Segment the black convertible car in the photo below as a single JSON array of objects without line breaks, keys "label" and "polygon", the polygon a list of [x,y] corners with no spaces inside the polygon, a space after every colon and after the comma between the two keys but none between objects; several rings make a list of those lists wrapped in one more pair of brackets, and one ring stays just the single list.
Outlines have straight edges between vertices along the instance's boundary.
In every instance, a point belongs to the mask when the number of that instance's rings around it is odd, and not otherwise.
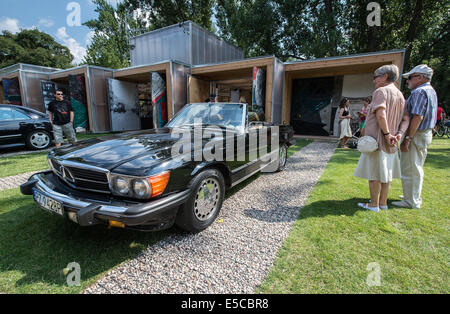
[{"label": "black convertible car", "polygon": [[50,170],[35,174],[20,188],[23,194],[32,195],[39,206],[46,210],[67,218],[83,226],[105,224],[114,227],[128,228],[150,231],[166,229],[175,224],[188,232],[200,232],[213,223],[220,211],[226,190],[259,172],[271,172],[283,170],[286,163],[288,146],[294,144],[292,127],[288,126],[275,126],[262,122],[249,122],[247,105],[235,103],[200,103],[185,106],[164,128],[126,133],[82,141],[70,146],[52,150],[48,155]]},{"label": "black convertible car", "polygon": [[48,118],[46,115],[38,111],[20,106],[0,104],[0,148],[7,148],[25,144],[30,148],[36,150],[45,149],[49,147],[53,138],[52,127]]}]

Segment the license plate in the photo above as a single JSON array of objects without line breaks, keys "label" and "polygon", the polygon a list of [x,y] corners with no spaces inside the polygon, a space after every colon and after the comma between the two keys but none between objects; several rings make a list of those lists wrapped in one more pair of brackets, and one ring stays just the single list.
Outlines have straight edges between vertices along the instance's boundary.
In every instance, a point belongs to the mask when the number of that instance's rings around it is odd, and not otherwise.
[{"label": "license plate", "polygon": [[34,199],[38,204],[41,207],[46,210],[59,215],[63,216],[63,207],[61,203],[41,193],[36,190],[33,190],[33,193]]}]

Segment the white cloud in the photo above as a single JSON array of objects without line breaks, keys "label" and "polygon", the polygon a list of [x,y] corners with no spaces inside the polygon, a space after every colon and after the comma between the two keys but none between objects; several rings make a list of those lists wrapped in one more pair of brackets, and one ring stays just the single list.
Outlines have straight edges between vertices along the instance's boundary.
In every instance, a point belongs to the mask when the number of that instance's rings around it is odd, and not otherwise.
[{"label": "white cloud", "polygon": [[1,20],[0,21],[0,31],[6,30],[14,34],[20,31],[19,22],[19,20],[6,17]]},{"label": "white cloud", "polygon": [[41,18],[38,25],[41,26],[46,27],[50,27],[54,26],[54,22],[51,20],[43,18]]},{"label": "white cloud", "polygon": [[85,42],[87,47],[92,43],[93,38],[95,34],[95,31],[90,31],[86,34],[86,38]]},{"label": "white cloud", "polygon": [[73,64],[77,64],[81,63],[86,54],[87,50],[82,46],[73,38],[72,38],[68,35],[65,27],[61,27],[57,30],[56,37],[56,38],[60,40],[65,46],[67,46],[74,57]]}]

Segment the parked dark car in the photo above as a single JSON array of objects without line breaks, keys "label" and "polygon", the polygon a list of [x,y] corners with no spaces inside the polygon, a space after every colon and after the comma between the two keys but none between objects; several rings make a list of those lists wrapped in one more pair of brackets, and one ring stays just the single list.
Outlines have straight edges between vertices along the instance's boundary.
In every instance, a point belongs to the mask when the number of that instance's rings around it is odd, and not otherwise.
[{"label": "parked dark car", "polygon": [[[175,224],[188,232],[200,232],[213,223],[219,213],[227,189],[261,171],[270,172],[283,170],[286,164],[288,147],[294,143],[292,127],[288,126],[273,127],[265,122],[248,122],[247,105],[232,103],[202,103],[187,105],[162,129],[131,132],[95,139],[81,141],[73,145],[52,150],[48,155],[48,162],[51,170],[35,174],[20,188],[23,194],[32,195],[39,206],[46,210],[68,218],[82,226],[90,226],[99,224],[150,231],[166,229]],[[214,153],[216,158],[207,158]],[[187,141],[180,141],[184,136]]]},{"label": "parked dark car", "polygon": [[26,145],[30,148],[36,150],[46,149],[51,145],[53,137],[52,127],[48,118],[46,115],[38,111],[28,108],[12,105],[6,105],[0,104],[0,148],[14,147],[15,146]]}]

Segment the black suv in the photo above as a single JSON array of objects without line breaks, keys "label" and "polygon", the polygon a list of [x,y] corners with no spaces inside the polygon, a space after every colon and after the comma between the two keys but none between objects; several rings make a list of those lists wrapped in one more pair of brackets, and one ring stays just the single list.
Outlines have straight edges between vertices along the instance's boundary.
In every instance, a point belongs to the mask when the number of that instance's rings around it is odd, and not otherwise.
[{"label": "black suv", "polygon": [[51,145],[53,137],[52,127],[48,118],[45,114],[35,110],[18,106],[0,104],[0,148],[6,148],[25,144],[30,148],[35,150],[46,149]]}]

